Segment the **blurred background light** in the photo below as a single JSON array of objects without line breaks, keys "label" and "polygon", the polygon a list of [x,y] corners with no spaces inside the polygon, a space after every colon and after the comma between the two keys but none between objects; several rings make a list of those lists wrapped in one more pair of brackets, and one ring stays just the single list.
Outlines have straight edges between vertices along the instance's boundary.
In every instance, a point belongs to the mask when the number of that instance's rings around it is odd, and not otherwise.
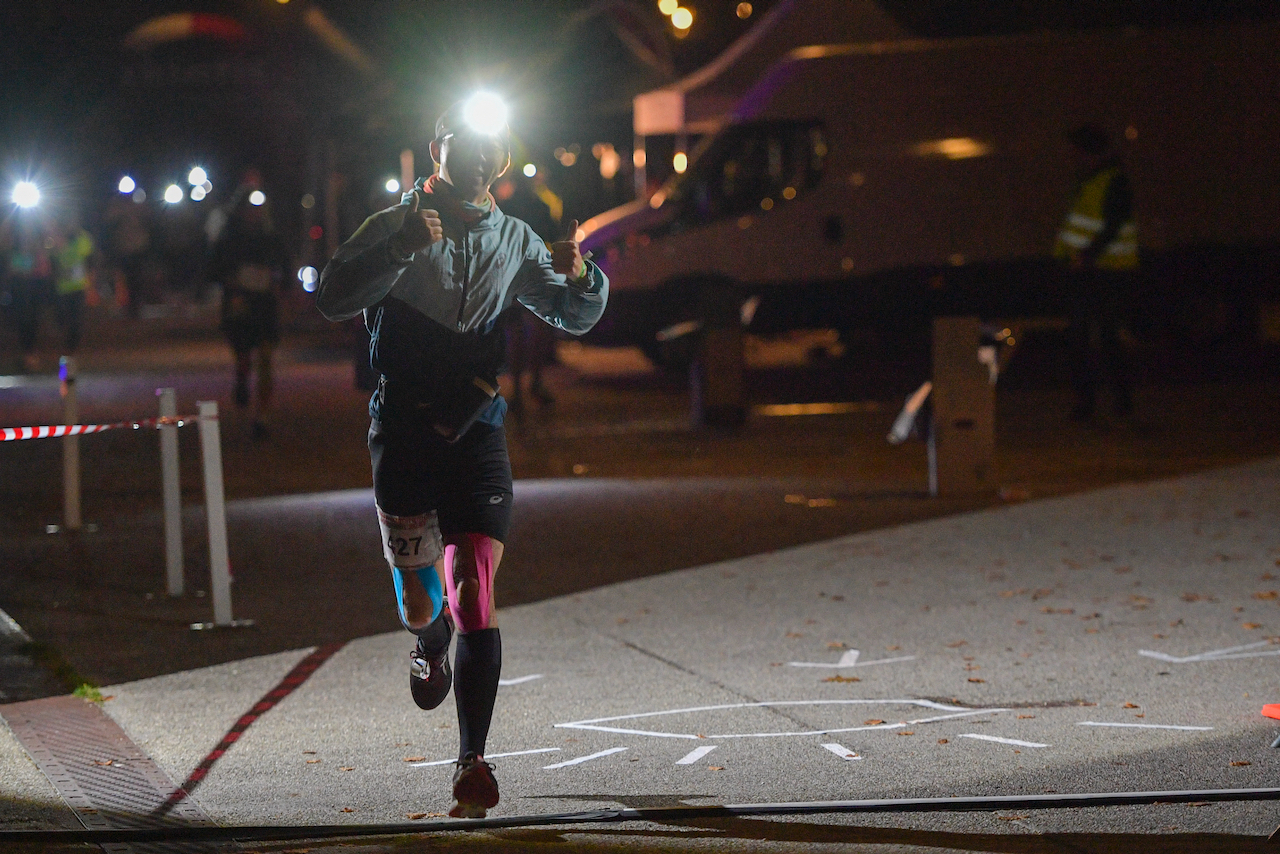
[{"label": "blurred background light", "polygon": [[193,186],[203,185],[208,179],[207,173],[202,167],[196,166],[190,170],[188,177],[188,183]]},{"label": "blurred background light", "polygon": [[673,167],[676,173],[683,173],[686,171],[688,164],[688,158],[686,153],[682,152],[677,152],[673,158]]},{"label": "blurred background light", "polygon": [[678,0],[659,0],[658,5],[659,10],[663,15],[668,16],[672,15],[676,10],[679,7]]},{"label": "blurred background light", "polygon": [[687,30],[691,27],[693,20],[693,15],[692,11],[684,7],[679,7],[671,13],[671,24],[678,30]]},{"label": "blurred background light", "polygon": [[537,173],[537,168],[535,164],[531,163],[528,163],[523,166],[522,172],[526,177],[533,178]]},{"label": "blurred background light", "polygon": [[128,194],[133,193],[136,188],[136,182],[130,176],[126,175],[119,180],[118,187],[118,191],[123,194]]},{"label": "blurred background light", "polygon": [[740,2],[736,8],[736,13],[738,18],[743,19],[750,17],[753,12],[753,7],[751,3],[747,2]]},{"label": "blurred background light", "polygon": [[208,193],[202,185],[195,185],[190,190],[190,198],[194,201],[202,201]]},{"label": "blurred background light", "polygon": [[254,190],[249,195],[248,200],[251,205],[256,206],[260,206],[264,204],[266,200],[265,194],[259,190]]},{"label": "blurred background light", "polygon": [[20,181],[14,187],[11,198],[14,204],[21,208],[30,208],[39,204],[41,196],[39,189],[35,184],[29,181]]},{"label": "blurred background light", "polygon": [[401,187],[400,182],[394,178],[390,178],[385,183],[385,188],[388,193],[395,193],[399,191]]},{"label": "blurred background light", "polygon": [[297,273],[297,278],[301,283],[304,291],[311,293],[316,290],[318,279],[318,272],[316,267],[307,265],[300,268]]},{"label": "blurred background light", "polygon": [[478,133],[486,135],[494,135],[500,133],[507,122],[508,108],[502,98],[492,92],[480,91],[470,96],[464,104],[463,116],[465,123]]},{"label": "blurred background light", "polygon": [[305,209],[310,209],[314,207],[316,203],[314,195],[307,193],[301,197],[300,204]]},{"label": "blurred background light", "polygon": [[131,195],[131,200],[136,204],[141,204],[146,201],[147,197],[145,190],[141,188],[137,188]]},{"label": "blurred background light", "polygon": [[175,204],[183,200],[184,194],[181,188],[174,184],[170,184],[165,190],[163,198],[166,203]]}]

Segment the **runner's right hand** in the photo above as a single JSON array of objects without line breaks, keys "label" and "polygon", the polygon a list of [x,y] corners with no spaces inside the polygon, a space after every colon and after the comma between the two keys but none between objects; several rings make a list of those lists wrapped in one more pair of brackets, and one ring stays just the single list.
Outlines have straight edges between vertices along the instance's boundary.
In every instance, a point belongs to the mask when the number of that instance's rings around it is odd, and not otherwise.
[{"label": "runner's right hand", "polygon": [[399,256],[406,256],[425,248],[442,239],[443,235],[442,224],[438,211],[431,209],[419,210],[420,194],[415,190],[412,195],[412,200],[401,227],[391,238],[392,248]]}]

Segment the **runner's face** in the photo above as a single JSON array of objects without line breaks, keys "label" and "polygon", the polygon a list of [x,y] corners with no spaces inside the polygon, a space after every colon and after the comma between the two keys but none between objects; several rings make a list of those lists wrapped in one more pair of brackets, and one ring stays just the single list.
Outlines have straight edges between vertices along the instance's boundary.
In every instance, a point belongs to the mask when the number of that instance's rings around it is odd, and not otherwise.
[{"label": "runner's face", "polygon": [[500,140],[490,137],[460,133],[447,136],[441,143],[440,156],[441,176],[465,196],[477,201],[484,197],[493,181],[505,170],[508,159],[506,148]]}]

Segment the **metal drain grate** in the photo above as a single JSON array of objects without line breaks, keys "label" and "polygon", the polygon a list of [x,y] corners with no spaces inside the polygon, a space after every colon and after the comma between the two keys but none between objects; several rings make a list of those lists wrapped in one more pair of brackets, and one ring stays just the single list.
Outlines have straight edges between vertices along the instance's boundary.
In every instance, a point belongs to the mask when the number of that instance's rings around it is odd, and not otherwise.
[{"label": "metal drain grate", "polygon": [[[14,734],[86,829],[132,829],[215,825],[189,798],[184,798],[162,815],[158,812],[178,788],[160,768],[135,745],[126,733],[97,706],[72,695],[0,706],[0,712]],[[217,851],[215,846],[188,843],[104,844],[102,849],[117,854],[152,852],[167,854]]]}]

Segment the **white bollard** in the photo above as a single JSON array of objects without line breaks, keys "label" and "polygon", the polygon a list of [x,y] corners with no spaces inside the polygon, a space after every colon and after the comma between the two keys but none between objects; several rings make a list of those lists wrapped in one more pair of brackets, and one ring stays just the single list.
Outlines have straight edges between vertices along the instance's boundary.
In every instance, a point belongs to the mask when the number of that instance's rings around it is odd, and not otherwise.
[{"label": "white bollard", "polygon": [[[214,607],[214,627],[225,627],[237,625],[232,616],[229,561],[217,401],[202,401],[198,404],[199,422],[199,434],[201,442],[209,545],[211,585]],[[192,628],[205,628],[209,624],[194,624]]]},{"label": "white bollard", "polygon": [[[184,594],[184,576],[179,468],[178,430],[177,424],[162,424],[159,429],[160,437],[167,587],[168,596],[176,597]],[[176,394],[173,388],[156,389],[159,397],[159,413],[162,418],[177,418]]]},{"label": "white bollard", "polygon": [[[81,507],[81,475],[78,435],[63,436],[64,529],[77,532],[82,526]],[[74,358],[64,355],[60,360],[60,388],[63,401],[63,424],[68,425],[78,424],[78,405],[76,391],[76,364]]]}]

